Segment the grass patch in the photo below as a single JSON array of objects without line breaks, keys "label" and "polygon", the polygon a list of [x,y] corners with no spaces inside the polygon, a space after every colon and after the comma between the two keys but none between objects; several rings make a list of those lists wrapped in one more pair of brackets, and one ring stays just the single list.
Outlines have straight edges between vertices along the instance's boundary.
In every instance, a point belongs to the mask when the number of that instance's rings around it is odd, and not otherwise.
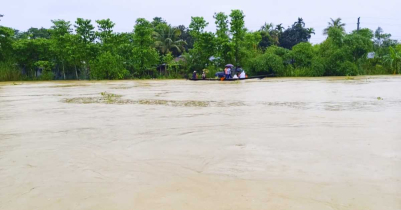
[{"label": "grass patch", "polygon": [[354,80],[355,78],[350,76],[346,76],[346,78],[344,79],[349,80]]}]

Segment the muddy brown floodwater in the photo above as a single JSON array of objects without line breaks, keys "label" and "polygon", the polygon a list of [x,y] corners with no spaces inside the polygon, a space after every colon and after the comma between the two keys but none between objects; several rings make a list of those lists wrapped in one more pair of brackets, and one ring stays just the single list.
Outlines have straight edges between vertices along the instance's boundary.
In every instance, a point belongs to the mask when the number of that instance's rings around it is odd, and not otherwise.
[{"label": "muddy brown floodwater", "polygon": [[0,210],[79,210],[83,209],[104,210],[241,210],[245,209],[300,210],[401,210],[401,76],[379,76],[374,77],[336,78],[280,78],[235,82],[210,82],[178,80],[48,82],[30,82],[0,83]]}]

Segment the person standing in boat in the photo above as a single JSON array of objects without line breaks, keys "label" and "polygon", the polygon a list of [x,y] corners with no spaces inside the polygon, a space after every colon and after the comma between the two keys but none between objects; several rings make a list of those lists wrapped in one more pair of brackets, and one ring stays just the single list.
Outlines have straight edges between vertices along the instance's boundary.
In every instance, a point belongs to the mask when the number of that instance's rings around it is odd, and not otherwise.
[{"label": "person standing in boat", "polygon": [[196,70],[195,72],[194,70],[192,77],[193,80],[196,80],[197,78]]},{"label": "person standing in boat", "polygon": [[224,78],[228,77],[227,76],[227,73],[228,67],[226,66],[224,70]]},{"label": "person standing in boat", "polygon": [[227,69],[226,72],[226,79],[230,79],[231,77],[231,68],[229,67],[225,68]]}]

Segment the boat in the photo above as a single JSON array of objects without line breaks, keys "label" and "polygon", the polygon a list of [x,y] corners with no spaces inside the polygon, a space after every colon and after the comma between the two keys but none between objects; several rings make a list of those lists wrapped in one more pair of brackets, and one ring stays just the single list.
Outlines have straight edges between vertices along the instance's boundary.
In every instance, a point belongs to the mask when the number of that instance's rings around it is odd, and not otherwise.
[{"label": "boat", "polygon": [[274,74],[270,74],[268,75],[264,75],[252,76],[245,78],[230,78],[232,79],[219,78],[207,79],[209,78],[204,79],[200,78],[201,79],[193,79],[191,78],[187,80],[198,81],[237,81],[241,80],[258,79],[262,79],[268,77],[275,77],[275,75]]}]

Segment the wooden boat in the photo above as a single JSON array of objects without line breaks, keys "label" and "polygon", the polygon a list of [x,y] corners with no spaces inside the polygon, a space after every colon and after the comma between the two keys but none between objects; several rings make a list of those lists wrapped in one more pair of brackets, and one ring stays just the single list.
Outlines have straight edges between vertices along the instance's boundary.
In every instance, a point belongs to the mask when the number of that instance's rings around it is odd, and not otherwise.
[{"label": "wooden boat", "polygon": [[237,81],[241,80],[258,79],[262,79],[268,77],[275,77],[274,73],[269,75],[265,75],[253,76],[245,78],[241,78],[233,79],[234,78],[228,79],[222,78],[214,79],[216,78],[211,79],[205,78],[207,79],[201,79],[203,78],[197,79],[189,79],[187,80],[198,81]]}]

